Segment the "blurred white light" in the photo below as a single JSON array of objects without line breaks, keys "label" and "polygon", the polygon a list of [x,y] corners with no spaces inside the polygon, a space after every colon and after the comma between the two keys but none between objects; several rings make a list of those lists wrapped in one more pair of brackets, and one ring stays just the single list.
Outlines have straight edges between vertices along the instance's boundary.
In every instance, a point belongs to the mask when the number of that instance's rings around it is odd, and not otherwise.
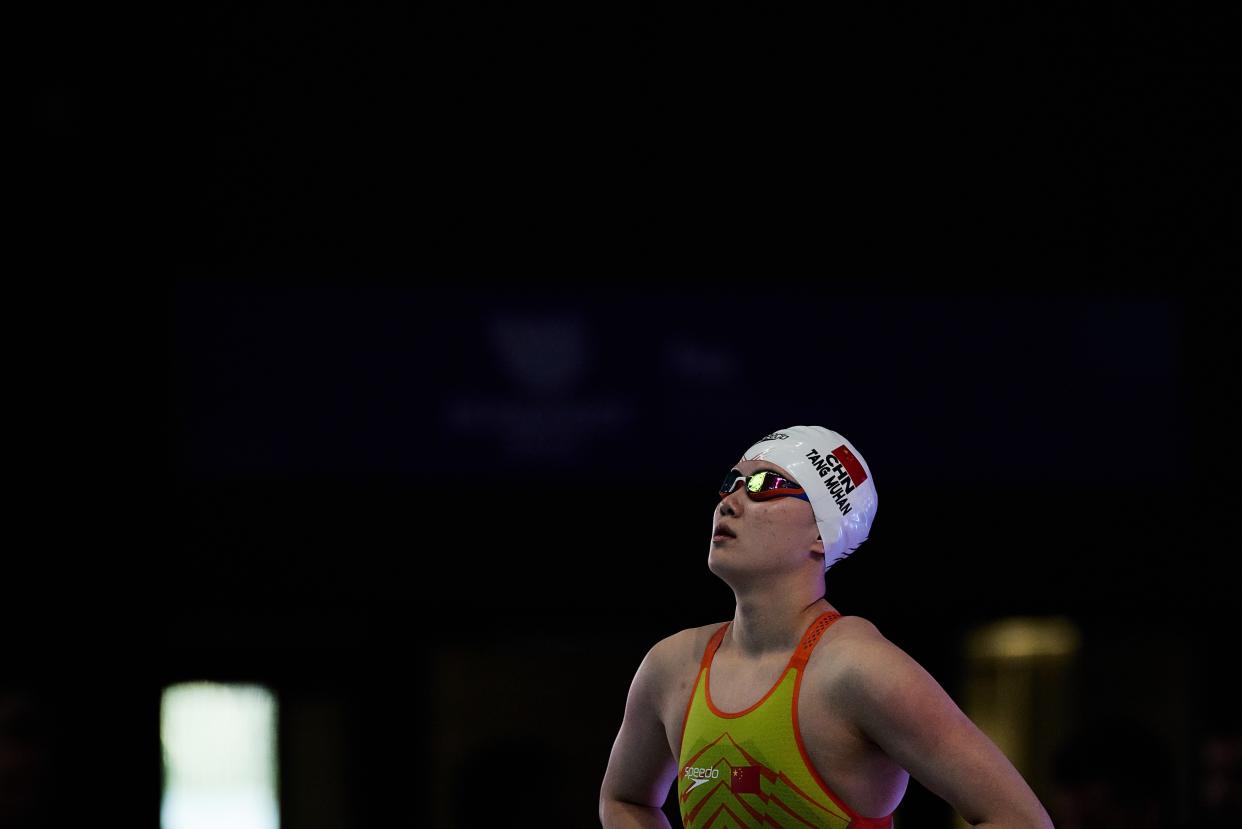
[{"label": "blurred white light", "polygon": [[165,778],[161,812],[161,829],[279,829],[279,812],[276,788],[276,703],[272,692],[259,686],[190,683],[171,686],[164,691],[161,707],[161,738]]}]

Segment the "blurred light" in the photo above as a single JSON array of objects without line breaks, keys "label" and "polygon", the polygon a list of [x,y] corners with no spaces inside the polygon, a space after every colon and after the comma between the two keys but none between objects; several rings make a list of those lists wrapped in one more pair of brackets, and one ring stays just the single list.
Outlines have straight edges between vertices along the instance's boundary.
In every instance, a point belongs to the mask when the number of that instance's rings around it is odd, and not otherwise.
[{"label": "blurred light", "polygon": [[1065,656],[1074,653],[1080,645],[1080,634],[1072,621],[1059,617],[1043,618],[1015,617],[994,622],[975,630],[970,634],[967,645],[967,656],[973,659],[1026,658],[1041,656]]},{"label": "blurred light", "polygon": [[272,692],[259,686],[193,683],[174,685],[164,690],[161,706],[161,741],[163,750],[164,788],[161,809],[161,829],[279,829],[279,811],[276,788],[276,703]]},{"label": "blurred light", "polygon": [[[1052,790],[1051,758],[1075,715],[1074,678],[1082,637],[1072,620],[1062,617],[1011,617],[993,621],[970,630],[965,639],[962,684],[962,710],[1000,749],[1039,796]],[[959,816],[954,823],[954,829],[969,829],[969,824]]]}]

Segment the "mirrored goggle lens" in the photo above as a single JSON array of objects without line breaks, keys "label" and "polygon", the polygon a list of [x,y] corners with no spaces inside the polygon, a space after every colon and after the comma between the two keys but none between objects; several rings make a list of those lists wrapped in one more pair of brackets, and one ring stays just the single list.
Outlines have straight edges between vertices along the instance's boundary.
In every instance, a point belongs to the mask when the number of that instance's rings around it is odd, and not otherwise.
[{"label": "mirrored goggle lens", "polygon": [[784,495],[801,495],[804,491],[794,483],[771,471],[763,470],[748,476],[743,475],[739,470],[733,469],[726,477],[719,492],[723,498],[732,492],[739,482],[744,482],[749,497],[759,499]]}]

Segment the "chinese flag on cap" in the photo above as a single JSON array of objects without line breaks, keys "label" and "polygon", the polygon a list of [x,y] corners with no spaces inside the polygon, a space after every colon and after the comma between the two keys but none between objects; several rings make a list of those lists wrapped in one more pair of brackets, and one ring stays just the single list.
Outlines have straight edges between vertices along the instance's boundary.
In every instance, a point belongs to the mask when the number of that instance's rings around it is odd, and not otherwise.
[{"label": "chinese flag on cap", "polygon": [[745,767],[736,767],[731,770],[731,779],[730,783],[732,793],[737,794],[745,793],[760,794],[760,775],[758,766],[747,766]]},{"label": "chinese flag on cap", "polygon": [[864,468],[856,456],[852,453],[848,447],[843,444],[830,453],[837,458],[846,470],[855,486],[861,485],[868,477]]}]

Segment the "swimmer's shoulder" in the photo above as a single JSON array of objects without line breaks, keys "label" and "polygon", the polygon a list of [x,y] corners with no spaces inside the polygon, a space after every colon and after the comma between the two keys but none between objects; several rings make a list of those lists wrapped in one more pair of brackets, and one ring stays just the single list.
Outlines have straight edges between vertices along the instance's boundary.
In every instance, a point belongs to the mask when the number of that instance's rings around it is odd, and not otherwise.
[{"label": "swimmer's shoulder", "polygon": [[825,634],[831,633],[833,638],[859,641],[883,639],[883,635],[875,624],[863,617],[852,615],[843,615],[833,623]]},{"label": "swimmer's shoulder", "polygon": [[652,648],[652,652],[667,669],[675,671],[689,665],[697,668],[710,640],[717,630],[728,624],[728,619],[705,625],[683,629],[662,639]]},{"label": "swimmer's shoulder", "polygon": [[824,633],[817,648],[819,650],[836,652],[838,661],[843,654],[869,650],[886,643],[891,644],[875,624],[864,617],[851,615],[844,615],[833,622]]},{"label": "swimmer's shoulder", "polygon": [[901,650],[887,638],[873,622],[860,616],[841,616],[823,634],[808,663],[808,675],[816,678],[827,687],[834,687],[836,683],[872,673],[883,674],[891,664],[891,656]]}]

